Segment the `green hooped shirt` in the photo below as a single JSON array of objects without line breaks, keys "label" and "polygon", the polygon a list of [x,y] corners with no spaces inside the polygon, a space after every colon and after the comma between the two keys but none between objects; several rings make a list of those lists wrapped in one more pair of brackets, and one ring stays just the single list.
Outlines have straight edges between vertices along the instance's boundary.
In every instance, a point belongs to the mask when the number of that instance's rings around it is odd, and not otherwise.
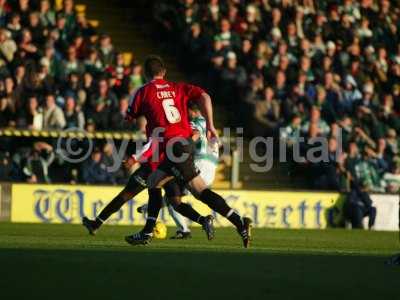
[{"label": "green hooped shirt", "polygon": [[218,163],[219,152],[217,143],[214,145],[208,142],[207,138],[206,121],[204,117],[200,116],[192,119],[191,120],[190,124],[193,130],[197,130],[200,134],[200,138],[195,142],[195,161],[202,160],[206,160],[216,164]]}]

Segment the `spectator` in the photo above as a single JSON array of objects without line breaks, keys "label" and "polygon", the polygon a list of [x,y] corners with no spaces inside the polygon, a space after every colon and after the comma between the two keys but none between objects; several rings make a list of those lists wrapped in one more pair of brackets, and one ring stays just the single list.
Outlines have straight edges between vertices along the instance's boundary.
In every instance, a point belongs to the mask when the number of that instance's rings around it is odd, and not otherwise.
[{"label": "spectator", "polygon": [[[115,183],[120,184],[125,184],[130,176],[126,173],[126,168],[120,168],[122,162],[122,158],[118,158],[116,161],[116,157],[118,157],[117,153],[112,144],[108,143],[106,143],[103,148],[102,163],[108,168],[110,168],[110,177],[111,175],[115,181]],[[113,168],[115,170],[111,171]]]},{"label": "spectator", "polygon": [[282,102],[286,101],[287,99],[288,93],[286,79],[287,81],[285,73],[281,71],[279,71],[276,73],[275,82],[275,94],[278,100],[279,100]]},{"label": "spectator", "polygon": [[99,57],[98,52],[96,49],[91,49],[87,58],[84,63],[85,67],[85,71],[89,73],[94,76],[98,76],[101,72],[103,69],[103,65]]},{"label": "spectator", "polygon": [[62,68],[64,73],[64,76],[67,77],[72,73],[75,73],[81,75],[84,71],[84,67],[77,57],[76,49],[73,45],[68,48],[67,54],[67,58],[63,62]]},{"label": "spectator", "polygon": [[6,97],[1,97],[0,100],[0,128],[15,126],[14,115],[14,114],[10,108]]},{"label": "spectator", "polygon": [[40,15],[38,12],[34,11],[29,14],[29,25],[28,27],[32,35],[32,40],[35,44],[39,46],[43,46],[45,39],[45,30],[41,24],[40,19]]},{"label": "spectator", "polygon": [[253,51],[254,51],[252,41],[249,39],[243,39],[241,49],[239,52],[239,58],[238,56],[239,64],[245,67],[246,72],[250,72],[251,71],[254,54]]},{"label": "spectator", "polygon": [[386,191],[392,193],[398,193],[400,190],[400,158],[396,157],[394,160],[394,164],[393,165],[392,170],[387,170],[389,171],[384,174],[383,178],[386,184]]},{"label": "spectator", "polygon": [[11,36],[10,32],[4,29],[0,29],[0,68],[4,68],[5,66],[13,61],[15,52],[17,51],[17,47],[15,42],[11,37]]},{"label": "spectator", "polygon": [[389,161],[393,161],[395,156],[396,157],[399,153],[400,148],[399,146],[399,142],[396,131],[393,129],[391,128],[387,130],[386,137],[386,156],[391,160]]},{"label": "spectator", "polygon": [[109,110],[107,104],[103,98],[99,98],[95,104],[94,108],[88,115],[89,117],[95,125],[96,129],[101,130],[107,130],[109,125]]},{"label": "spectator", "polygon": [[23,165],[23,172],[26,177],[28,182],[35,183],[50,183],[51,181],[49,175],[49,167],[53,162],[55,157],[52,146],[46,143],[42,142],[35,143],[31,153]]},{"label": "spectator", "polygon": [[356,103],[357,106],[363,106],[370,109],[374,109],[375,108],[374,104],[374,87],[372,82],[368,82],[364,85],[363,90],[363,96],[361,100]]},{"label": "spectator", "polygon": [[10,108],[14,114],[20,107],[19,106],[20,104],[17,98],[17,92],[16,92],[13,78],[9,75],[5,77],[4,82],[4,95]]},{"label": "spectator", "polygon": [[376,217],[377,210],[373,205],[372,201],[369,195],[369,188],[368,183],[362,182],[359,187],[358,184],[353,182],[350,193],[347,196],[344,205],[344,214],[346,220],[350,221],[353,229],[360,229],[364,228],[363,224],[363,220],[365,217],[369,217],[368,224],[368,229],[370,229],[374,226]]},{"label": "spectator", "polygon": [[110,122],[112,127],[112,129],[120,131],[131,130],[132,130],[132,126],[126,122],[125,121],[126,114],[129,106],[129,103],[128,96],[123,96],[119,102],[119,106],[118,110],[112,113]]},{"label": "spectator", "polygon": [[112,90],[116,97],[119,98],[123,95],[128,93],[128,90],[126,85],[124,85],[125,81],[125,77],[128,73],[129,68],[125,67],[123,54],[121,53],[117,53],[116,55],[116,59],[115,63],[111,66],[108,66],[105,71],[107,72],[109,85],[110,86],[110,90]]},{"label": "spectator", "polygon": [[380,173],[379,172],[377,163],[375,160],[376,155],[372,148],[365,146],[361,159],[356,163],[354,167],[355,173],[355,180],[360,182],[364,182],[372,191],[377,192],[383,192],[384,188]]},{"label": "spectator", "polygon": [[26,109],[21,110],[21,111],[18,118],[18,125],[19,127],[23,127],[34,130],[41,130],[43,127],[43,114],[42,110],[39,106],[38,104],[38,100],[36,96],[30,96],[27,103],[26,108]]},{"label": "spectator", "polygon": [[96,129],[96,126],[93,119],[89,118],[86,120],[85,127],[86,132],[91,133],[95,133]]},{"label": "spectator", "polygon": [[21,16],[22,23],[25,27],[28,23],[29,13],[30,13],[29,0],[19,0],[17,6],[17,10],[20,16]]},{"label": "spectator", "polygon": [[14,175],[14,168],[8,152],[0,152],[0,182],[9,181],[15,180]]},{"label": "spectator", "polygon": [[231,25],[228,19],[224,18],[220,20],[220,32],[214,37],[221,40],[223,47],[228,49],[229,50],[237,51],[240,47],[240,39],[237,35],[236,33],[231,31]]},{"label": "spectator", "polygon": [[56,55],[54,47],[49,44],[45,46],[44,53],[40,60],[40,64],[45,66],[47,67],[49,71],[49,75],[53,77],[56,81],[57,80],[61,78],[62,69],[62,65],[59,59]]},{"label": "spectator", "polygon": [[54,26],[56,22],[56,18],[55,11],[52,9],[51,8],[49,0],[41,0],[40,3],[39,15],[41,24],[45,27],[47,28],[52,27]]},{"label": "spectator", "polygon": [[230,107],[234,107],[238,103],[238,99],[237,99],[241,89],[245,86],[247,77],[246,73],[243,67],[239,67],[237,64],[237,55],[233,52],[228,52],[226,59],[227,59],[226,64],[223,68],[221,72],[221,84],[219,92],[221,99],[224,99],[224,103],[228,104]]},{"label": "spectator", "polygon": [[89,104],[91,109],[95,109],[93,108],[100,102],[104,103],[108,108],[116,108],[117,106],[118,101],[116,96],[113,92],[109,87],[109,84],[105,78],[99,80],[97,90],[95,93],[93,93]]},{"label": "spectator", "polygon": [[103,35],[100,39],[99,52],[99,56],[101,61],[103,65],[107,67],[107,66],[112,65],[115,59],[115,53],[113,45],[112,45],[110,36],[106,35]]},{"label": "spectator", "polygon": [[305,122],[305,123],[302,128],[303,133],[305,133],[309,131],[311,125],[315,125],[315,130],[317,130],[318,135],[326,136],[330,133],[330,128],[326,122],[322,119],[321,118],[321,111],[315,106],[310,109],[310,120]]},{"label": "spectator", "polygon": [[276,131],[280,123],[280,106],[278,102],[274,97],[274,90],[270,87],[265,87],[263,98],[254,102],[254,109],[253,132],[253,136],[272,136],[276,135]]},{"label": "spectator", "polygon": [[65,101],[64,116],[66,123],[65,129],[66,128],[77,128],[83,130],[84,128],[85,121],[84,116],[79,106],[76,106],[76,102],[74,98],[72,96],[68,96]]},{"label": "spectator", "polygon": [[22,28],[20,21],[21,21],[20,15],[17,13],[15,12],[10,15],[9,20],[6,27],[7,29],[11,34],[11,37],[15,42],[19,36],[20,33]]},{"label": "spectator", "polygon": [[57,49],[59,49],[60,52],[64,53],[67,49],[69,45],[70,32],[68,30],[67,25],[67,21],[65,15],[61,13],[57,14],[56,22],[56,26],[50,30],[50,41],[52,41]]},{"label": "spectator", "polygon": [[74,1],[72,0],[64,0],[63,3],[63,7],[61,11],[60,10],[60,14],[62,14],[65,19],[66,24],[65,25],[66,29],[68,33],[72,33],[75,29],[76,25],[76,19],[74,7]]},{"label": "spectator", "polygon": [[345,79],[345,84],[342,96],[344,98],[343,99],[340,104],[340,108],[336,109],[342,112],[347,114],[351,114],[353,111],[354,104],[358,102],[362,99],[362,95],[358,88],[358,87],[357,83],[352,75],[347,75]]},{"label": "spectator", "polygon": [[195,72],[200,69],[204,71],[204,65],[205,59],[204,57],[201,59],[193,61],[193,56],[198,58],[203,56],[202,55],[207,49],[207,42],[201,27],[199,23],[193,23],[190,28],[185,34],[183,42],[184,48],[183,46],[184,65],[187,66],[187,72]]},{"label": "spectator", "polygon": [[85,183],[90,184],[100,184],[115,183],[114,179],[111,175],[106,169],[106,165],[102,161],[102,153],[99,149],[95,149],[92,153],[90,158],[82,166],[82,178]]},{"label": "spectator", "polygon": [[8,0],[1,0],[0,3],[0,26],[3,27],[5,26],[6,22],[7,16],[11,11],[11,7],[7,1]]},{"label": "spectator", "polygon": [[21,56],[26,59],[31,59],[36,60],[39,56],[39,50],[37,46],[35,44],[33,40],[31,31],[28,29],[23,29],[21,34],[21,38],[20,42],[18,46],[18,50]]},{"label": "spectator", "polygon": [[280,132],[280,136],[281,140],[291,147],[297,143],[299,142],[301,134],[301,119],[299,115],[294,115],[289,125],[285,127],[282,128]]},{"label": "spectator", "polygon": [[338,144],[336,138],[332,137],[328,140],[328,157],[324,158],[319,162],[313,163],[317,168],[313,182],[313,188],[327,190],[340,190],[340,178],[339,169]]},{"label": "spectator", "polygon": [[356,177],[355,168],[356,165],[361,159],[358,146],[355,140],[349,141],[349,145],[347,149],[347,153],[345,161],[345,166],[346,168],[350,173],[353,177]]},{"label": "spectator", "polygon": [[144,78],[141,65],[136,63],[134,63],[131,68],[132,69],[130,74],[128,78],[127,76],[128,84],[128,93],[131,95],[133,95],[137,89],[143,85],[145,81]]},{"label": "spectator", "polygon": [[62,129],[65,127],[66,123],[63,111],[56,105],[55,96],[52,94],[50,94],[46,96],[46,105],[44,110],[43,125],[43,129]]},{"label": "spectator", "polygon": [[336,122],[337,118],[337,116],[333,106],[328,100],[326,90],[322,87],[317,87],[317,92],[315,104],[317,106],[321,113],[321,118],[327,122],[329,124]]}]

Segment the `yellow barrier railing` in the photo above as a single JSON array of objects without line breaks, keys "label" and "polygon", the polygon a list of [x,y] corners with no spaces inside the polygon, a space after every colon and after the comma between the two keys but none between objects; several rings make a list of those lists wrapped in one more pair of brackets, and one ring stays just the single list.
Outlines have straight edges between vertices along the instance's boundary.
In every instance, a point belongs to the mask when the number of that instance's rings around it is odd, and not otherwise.
[{"label": "yellow barrier railing", "polygon": [[21,137],[54,138],[60,138],[58,137],[67,138],[77,138],[100,139],[105,139],[128,140],[138,140],[146,138],[144,134],[140,132],[105,132],[101,131],[97,132],[85,132],[77,130],[78,131],[69,131],[47,130],[23,130],[10,128],[8,129],[0,129],[0,137],[4,136],[9,137]]}]

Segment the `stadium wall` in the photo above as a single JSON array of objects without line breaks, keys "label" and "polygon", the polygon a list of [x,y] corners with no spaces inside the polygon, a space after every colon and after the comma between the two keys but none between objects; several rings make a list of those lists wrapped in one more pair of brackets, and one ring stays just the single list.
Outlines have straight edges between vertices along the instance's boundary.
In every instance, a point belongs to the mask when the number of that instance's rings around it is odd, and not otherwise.
[{"label": "stadium wall", "polygon": [[[2,220],[14,222],[43,223],[80,223],[83,216],[95,217],[106,204],[120,191],[121,187],[109,186],[59,185],[14,184],[10,185],[1,185],[0,214]],[[231,206],[243,215],[250,216],[254,221],[254,227],[283,228],[306,228],[313,229],[326,228],[328,211],[335,207],[339,208],[343,202],[343,195],[335,193],[308,191],[303,192],[226,190],[218,190]],[[378,212],[375,229],[380,230],[397,230],[398,223],[399,199],[397,195],[371,195]],[[143,192],[128,203],[109,220],[109,224],[128,225],[143,225],[145,220],[143,215],[137,212],[137,207],[147,202],[147,193]],[[203,214],[212,213],[206,206],[188,195],[185,200],[191,204]],[[164,208],[160,215],[160,219],[168,225],[175,225]],[[215,214],[215,226],[229,226],[229,222]]]}]

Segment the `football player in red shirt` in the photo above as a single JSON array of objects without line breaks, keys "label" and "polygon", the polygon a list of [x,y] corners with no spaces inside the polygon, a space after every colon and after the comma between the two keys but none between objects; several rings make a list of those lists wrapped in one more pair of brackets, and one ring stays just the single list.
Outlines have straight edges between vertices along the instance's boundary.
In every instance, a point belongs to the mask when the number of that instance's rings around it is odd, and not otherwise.
[{"label": "football player in red shirt", "polygon": [[146,117],[148,134],[153,140],[158,142],[160,153],[165,153],[165,158],[156,170],[149,177],[147,181],[149,192],[148,219],[142,231],[126,237],[126,241],[131,244],[146,244],[151,240],[153,229],[162,205],[161,187],[175,177],[179,181],[186,184],[194,196],[215,211],[228,219],[236,228],[243,241],[243,245],[247,248],[249,244],[251,219],[240,217],[226,202],[221,196],[210,190],[199,175],[194,163],[193,154],[192,130],[189,123],[187,105],[189,101],[197,101],[202,113],[206,120],[209,138],[217,138],[217,132],[214,126],[212,105],[210,96],[202,89],[191,84],[170,82],[165,80],[166,69],[161,58],[152,55],[146,59],[144,66],[145,76],[151,80],[137,91],[128,111],[128,119],[133,119],[142,116]]},{"label": "football player in red shirt", "polygon": [[[91,235],[95,235],[102,225],[110,216],[118,211],[123,205],[125,203],[133,198],[145,189],[147,188],[146,183],[148,176],[157,168],[158,163],[152,162],[151,158],[155,147],[151,140],[139,151],[125,162],[126,167],[130,168],[134,163],[140,163],[140,167],[131,175],[125,187],[100,213],[94,221],[84,216],[82,220],[83,225]],[[206,233],[208,239],[212,239],[214,234],[213,220],[212,216],[202,216],[188,204],[180,201],[182,194],[182,189],[178,184],[176,180],[174,180],[167,183],[164,187],[167,202],[173,206],[174,210],[192,221],[200,224]]]}]

